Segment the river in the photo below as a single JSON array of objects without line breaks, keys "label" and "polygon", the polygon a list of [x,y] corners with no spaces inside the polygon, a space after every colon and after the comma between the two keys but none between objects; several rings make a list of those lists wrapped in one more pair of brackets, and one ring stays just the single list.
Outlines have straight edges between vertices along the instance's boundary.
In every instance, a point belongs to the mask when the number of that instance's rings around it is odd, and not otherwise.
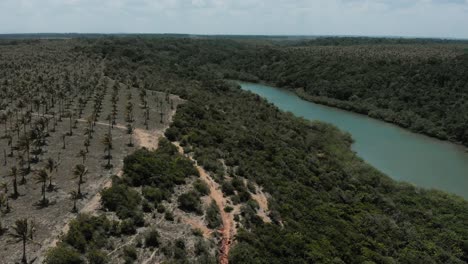
[{"label": "river", "polygon": [[302,99],[292,92],[287,90],[259,84],[240,82],[242,89],[250,91],[263,97],[284,111],[289,111],[298,116],[311,120],[317,120],[333,124],[342,130],[350,133],[355,141],[352,147],[355,152],[367,162],[394,179],[411,183],[420,187],[437,189],[459,195],[468,200],[468,153],[464,147],[455,144],[414,133],[391,124],[362,115],[310,102]]}]

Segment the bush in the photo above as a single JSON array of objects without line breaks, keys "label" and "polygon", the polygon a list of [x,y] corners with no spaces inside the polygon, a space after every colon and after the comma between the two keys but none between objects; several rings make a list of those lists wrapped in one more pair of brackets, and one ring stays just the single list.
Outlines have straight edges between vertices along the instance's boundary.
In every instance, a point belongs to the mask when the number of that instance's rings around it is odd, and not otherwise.
[{"label": "bush", "polygon": [[201,229],[197,228],[193,229],[192,230],[192,234],[195,236],[199,237],[203,237],[203,231]]},{"label": "bush", "polygon": [[234,188],[239,192],[245,191],[246,189],[244,182],[240,177],[236,177],[232,179],[231,183]]},{"label": "bush", "polygon": [[168,211],[166,211],[165,215],[165,219],[168,221],[174,221],[174,216],[172,212]]},{"label": "bush", "polygon": [[145,246],[148,247],[158,247],[159,245],[159,233],[155,230],[153,229],[146,233],[145,238]]},{"label": "bush", "polygon": [[222,190],[225,195],[229,196],[234,194],[235,189],[231,183],[232,182],[226,181],[225,180],[222,184]]},{"label": "bush", "polygon": [[154,208],[153,207],[147,200],[144,200],[142,203],[142,208],[143,212],[148,213],[152,212]]},{"label": "bush", "polygon": [[197,179],[194,183],[193,185],[196,191],[198,191],[200,195],[205,196],[210,194],[210,190],[208,184],[205,182],[199,179]]},{"label": "bush", "polygon": [[136,229],[135,224],[132,219],[126,219],[121,222],[120,227],[121,233],[127,235],[132,235],[136,233]]},{"label": "bush", "polygon": [[165,193],[171,193],[175,185],[185,183],[185,179],[189,176],[193,175],[198,176],[198,172],[195,168],[190,160],[177,152],[177,148],[168,141],[164,139],[159,142],[159,148],[155,151],[150,151],[146,149],[141,149],[136,151],[131,155],[127,156],[124,161],[124,178],[130,185],[135,186],[147,185],[148,186],[157,186]]},{"label": "bush", "polygon": [[160,213],[164,213],[166,210],[165,206],[163,204],[159,204],[157,207],[157,212]]},{"label": "bush", "polygon": [[84,253],[89,248],[100,248],[105,246],[107,238],[111,235],[111,231],[113,224],[105,216],[101,216],[97,217],[83,214],[70,222],[70,228],[67,234],[64,236],[63,241],[73,247],[79,251]]},{"label": "bush", "polygon": [[81,257],[79,252],[72,248],[62,243],[59,244],[59,245],[49,250],[46,254],[45,260],[44,263],[47,264],[82,264],[86,263],[84,261]]},{"label": "bush", "polygon": [[195,212],[199,214],[201,214],[201,206],[200,199],[197,192],[191,191],[190,191],[179,196],[178,200],[179,204],[179,208],[186,212]]},{"label": "bush", "polygon": [[87,254],[87,258],[89,262],[89,264],[104,264],[108,263],[108,260],[107,255],[105,252],[98,250],[92,250]]},{"label": "bush", "polygon": [[142,192],[143,196],[149,201],[158,203],[166,199],[168,195],[164,193],[161,189],[153,187],[148,186],[144,186]]},{"label": "bush", "polygon": [[133,246],[125,246],[123,250],[124,257],[125,263],[132,263],[138,258],[136,248]]},{"label": "bush", "polygon": [[186,248],[184,240],[180,239],[177,239],[175,242],[173,249],[174,257],[175,259],[180,260],[185,260],[186,258]]},{"label": "bush", "polygon": [[212,229],[217,228],[221,225],[222,221],[220,215],[220,211],[215,201],[212,201],[209,207],[207,208],[206,213],[206,219],[208,223],[208,227]]},{"label": "bush", "polygon": [[136,191],[123,184],[113,184],[112,187],[105,189],[101,192],[101,205],[108,210],[116,212],[120,219],[125,219],[135,214],[135,212],[139,210],[139,206],[141,202],[141,198],[140,194]]}]

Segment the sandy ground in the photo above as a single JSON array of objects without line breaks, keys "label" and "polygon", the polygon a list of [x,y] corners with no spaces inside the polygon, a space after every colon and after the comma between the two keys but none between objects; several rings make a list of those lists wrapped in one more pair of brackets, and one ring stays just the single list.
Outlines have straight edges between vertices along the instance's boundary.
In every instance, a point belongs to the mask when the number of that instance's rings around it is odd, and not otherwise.
[{"label": "sandy ground", "polygon": [[[158,145],[158,142],[161,136],[163,136],[163,132],[159,130],[151,130],[135,129],[133,136],[135,143],[136,147],[144,147],[150,149],[156,149]],[[36,263],[42,263],[44,254],[46,250],[57,245],[60,240],[60,236],[67,233],[69,229],[69,222],[74,216],[72,215],[65,220],[65,225],[61,228],[54,232],[53,237],[50,243],[44,241],[43,245],[40,251],[41,253]],[[100,201],[101,197],[99,192],[91,198],[84,206],[80,211],[80,213],[96,214],[101,205]],[[97,188],[101,190],[112,186],[112,182],[110,178],[102,182]],[[118,165],[118,172],[116,175],[120,177],[123,173],[122,169],[123,163]],[[116,124],[113,128],[123,129],[127,128],[123,125]],[[108,124],[103,122],[96,122],[97,125],[101,125],[108,126]]]},{"label": "sandy ground", "polygon": [[272,222],[269,216],[268,215],[269,209],[268,204],[268,200],[266,195],[263,191],[262,189],[257,187],[257,193],[253,194],[252,193],[252,198],[259,204],[259,208],[257,211],[258,216],[266,223],[270,223]]}]

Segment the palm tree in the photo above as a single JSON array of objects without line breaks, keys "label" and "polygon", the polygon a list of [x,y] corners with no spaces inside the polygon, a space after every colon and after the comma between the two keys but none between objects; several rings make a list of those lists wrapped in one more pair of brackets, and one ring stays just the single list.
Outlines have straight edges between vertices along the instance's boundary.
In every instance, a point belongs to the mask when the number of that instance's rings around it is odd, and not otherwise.
[{"label": "palm tree", "polygon": [[128,102],[126,106],[126,112],[127,118],[126,116],[127,122],[133,122],[133,104],[130,102]]},{"label": "palm tree", "polygon": [[108,161],[107,166],[105,167],[110,168],[111,166],[110,162],[111,158],[112,140],[112,135],[110,133],[106,133],[102,141],[102,143],[105,147],[105,151],[107,151],[107,155],[106,157]]},{"label": "palm tree", "polygon": [[30,169],[30,150],[31,142],[29,136],[30,135],[24,135],[20,137],[18,141],[18,148],[22,150],[26,153],[27,157],[27,167],[29,171]]},{"label": "palm tree", "polygon": [[13,179],[13,193],[12,197],[15,198],[17,198],[19,195],[17,185],[17,181],[18,171],[16,166],[13,166],[10,171],[10,175]]},{"label": "palm tree", "polygon": [[90,140],[89,138],[85,138],[84,142],[83,143],[85,147],[86,152],[89,153]]},{"label": "palm tree", "polygon": [[129,134],[129,141],[128,145],[129,147],[133,147],[134,145],[132,140],[133,136],[133,128],[131,124],[129,122],[127,125],[127,134]]},{"label": "palm tree", "polygon": [[41,190],[42,196],[41,205],[45,205],[47,204],[47,200],[45,195],[46,191],[46,184],[49,177],[49,176],[46,170],[45,169],[41,169],[35,172],[35,177],[36,183],[38,183],[42,184]]},{"label": "palm tree", "polygon": [[23,245],[23,254],[22,258],[21,263],[26,264],[27,264],[26,249],[26,244],[30,239],[30,230],[28,226],[28,220],[29,219],[25,218],[24,219],[20,219],[16,220],[15,224],[13,227],[13,233],[11,233],[11,236],[17,240],[17,243],[21,241]]},{"label": "palm tree", "polygon": [[84,150],[80,150],[77,156],[77,157],[81,157],[82,159],[82,164],[84,164],[86,159],[87,153],[88,152]]},{"label": "palm tree", "polygon": [[10,212],[10,209],[8,197],[8,184],[5,182],[1,182],[0,184],[0,188],[4,190],[4,194],[1,203],[3,205],[5,205],[6,213]]},{"label": "palm tree", "polygon": [[65,132],[62,136],[62,138],[63,144],[62,149],[66,149],[66,141],[65,140],[67,135]]},{"label": "palm tree", "polygon": [[82,164],[77,164],[79,165],[76,165],[73,171],[73,179],[78,179],[78,189],[77,194],[80,196],[78,197],[82,197],[81,189],[81,185],[84,181],[83,182],[83,177],[88,173],[88,169]]},{"label": "palm tree", "polygon": [[49,171],[49,182],[48,189],[49,191],[53,190],[54,187],[52,183],[52,174],[54,170],[58,165],[54,160],[53,158],[49,157],[45,165],[45,169]]},{"label": "palm tree", "polygon": [[3,112],[0,116],[0,121],[5,125],[4,127],[5,137],[8,133],[8,116],[7,114]]},{"label": "palm tree", "polygon": [[78,212],[77,207],[77,200],[80,199],[81,196],[78,192],[73,190],[73,191],[70,192],[70,197],[73,201],[73,206],[72,211],[73,213],[77,213]]}]

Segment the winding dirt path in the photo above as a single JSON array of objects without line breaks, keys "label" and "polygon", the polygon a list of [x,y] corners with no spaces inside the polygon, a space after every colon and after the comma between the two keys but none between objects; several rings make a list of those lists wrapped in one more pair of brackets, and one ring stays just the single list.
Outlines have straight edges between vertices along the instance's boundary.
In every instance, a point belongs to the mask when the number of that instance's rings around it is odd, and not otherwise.
[{"label": "winding dirt path", "polygon": [[[200,175],[200,178],[209,185],[211,199],[213,199],[219,208],[222,221],[223,225],[221,229],[218,230],[222,236],[220,248],[219,261],[222,264],[228,264],[229,260],[228,258],[230,249],[235,235],[237,231],[234,220],[234,214],[225,212],[224,209],[228,203],[226,199],[223,195],[221,188],[202,167],[198,165],[196,161],[192,157],[185,155],[190,159],[195,162],[196,167]],[[178,149],[179,153],[184,154],[183,149],[178,142],[174,142]]]}]

